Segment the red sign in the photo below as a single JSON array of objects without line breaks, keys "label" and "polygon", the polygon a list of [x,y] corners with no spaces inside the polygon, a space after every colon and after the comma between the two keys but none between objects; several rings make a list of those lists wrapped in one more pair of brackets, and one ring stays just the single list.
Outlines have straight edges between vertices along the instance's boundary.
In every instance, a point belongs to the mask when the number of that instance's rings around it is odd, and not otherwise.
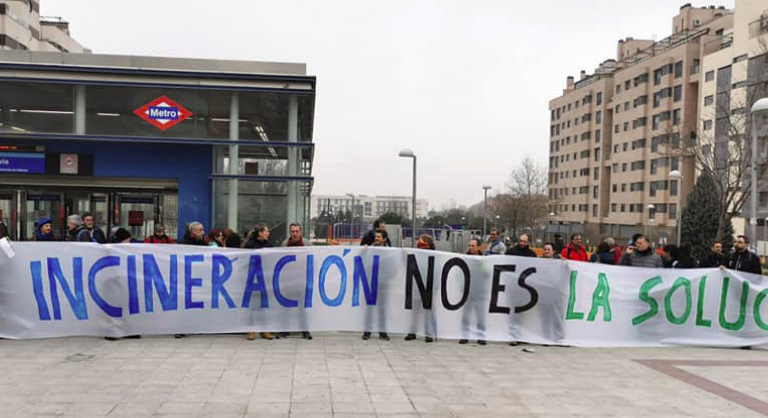
[{"label": "red sign", "polygon": [[190,117],[194,114],[177,103],[165,96],[161,96],[138,109],[134,111],[135,114],[159,129],[164,131]]},{"label": "red sign", "polygon": [[129,226],[142,226],[144,223],[144,212],[142,211],[129,211],[128,214],[128,222]]}]

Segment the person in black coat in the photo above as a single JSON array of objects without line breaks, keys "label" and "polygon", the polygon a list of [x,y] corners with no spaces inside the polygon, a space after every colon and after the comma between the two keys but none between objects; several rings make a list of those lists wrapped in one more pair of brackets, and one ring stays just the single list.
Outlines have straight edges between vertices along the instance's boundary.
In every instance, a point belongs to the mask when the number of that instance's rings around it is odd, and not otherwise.
[{"label": "person in black coat", "polygon": [[511,255],[525,257],[531,257],[538,258],[537,254],[529,247],[530,238],[528,234],[523,233],[519,236],[517,245],[511,247],[506,251],[505,255]]},{"label": "person in black coat", "polygon": [[700,259],[699,264],[699,268],[714,268],[722,266],[727,263],[727,257],[722,253],[723,248],[721,242],[714,242],[711,247],[711,252],[704,257]]},{"label": "person in black coat", "polygon": [[254,228],[252,232],[251,239],[248,240],[245,245],[245,248],[254,249],[270,248],[274,246],[269,240],[270,231],[268,227],[262,223],[258,223]]},{"label": "person in black coat", "polygon": [[735,252],[729,257],[725,266],[721,266],[721,268],[727,268],[733,270],[757,274],[762,274],[762,267],[759,257],[747,249],[749,246],[749,238],[743,235],[738,235],[735,244]]},{"label": "person in black coat", "polygon": [[204,227],[201,222],[191,222],[188,226],[181,243],[186,245],[207,246],[204,240],[205,236],[205,232]]},{"label": "person in black coat", "polygon": [[[368,232],[361,240],[361,246],[373,246],[375,241],[375,233],[378,231],[386,231],[386,225],[385,221],[381,219],[377,219],[373,225],[373,229]],[[386,246],[391,248],[391,242],[388,236],[386,238]]]}]

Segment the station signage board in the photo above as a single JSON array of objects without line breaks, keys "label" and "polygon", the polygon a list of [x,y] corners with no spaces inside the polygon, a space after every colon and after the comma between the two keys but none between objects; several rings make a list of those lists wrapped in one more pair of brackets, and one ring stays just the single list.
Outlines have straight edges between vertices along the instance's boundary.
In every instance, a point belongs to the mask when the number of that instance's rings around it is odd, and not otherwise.
[{"label": "station signage board", "polygon": [[45,174],[45,153],[13,152],[0,152],[0,173],[34,174]]},{"label": "station signage board", "polygon": [[192,116],[193,113],[176,102],[165,96],[162,96],[154,100],[135,110],[134,113],[157,128],[164,131],[178,124]]}]

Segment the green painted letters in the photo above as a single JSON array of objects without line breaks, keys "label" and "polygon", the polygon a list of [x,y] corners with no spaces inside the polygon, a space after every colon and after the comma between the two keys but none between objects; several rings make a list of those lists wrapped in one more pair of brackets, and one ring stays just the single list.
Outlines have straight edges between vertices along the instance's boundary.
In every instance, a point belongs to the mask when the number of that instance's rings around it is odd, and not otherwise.
[{"label": "green painted letters", "polygon": [[712,321],[704,318],[703,314],[704,310],[706,284],[707,280],[707,276],[702,276],[699,283],[697,301],[697,305],[696,326],[711,327]]},{"label": "green painted letters", "polygon": [[651,289],[661,283],[662,279],[659,275],[644,282],[641,286],[639,293],[639,300],[646,302],[649,306],[649,310],[645,313],[632,319],[632,324],[637,325],[642,323],[655,316],[658,312],[658,304],[655,299],[650,296]]},{"label": "green painted letters", "polygon": [[723,282],[719,314],[719,323],[722,328],[733,331],[737,331],[742,329],[745,323],[745,315],[746,307],[749,291],[749,282],[745,281],[742,284],[742,292],[740,301],[739,316],[737,321],[733,322],[728,322],[726,316],[727,298],[729,289],[730,277],[724,277]]},{"label": "green painted letters", "polygon": [[576,298],[576,284],[577,280],[578,272],[574,270],[575,271],[571,271],[570,280],[570,285],[568,305],[566,315],[566,320],[582,320],[584,317],[584,313],[574,311]]},{"label": "green painted letters", "polygon": [[604,317],[604,322],[610,322],[612,317],[610,303],[609,299],[610,289],[609,283],[607,277],[604,273],[598,273],[598,284],[593,294],[592,305],[587,321],[594,321],[599,307],[603,307]]},{"label": "green painted letters", "polygon": [[[673,284],[667,293],[665,299],[665,314],[668,321],[672,324],[679,325],[686,322],[692,310],[692,303],[691,284],[690,280],[684,277],[679,277]],[[686,305],[684,313],[680,317],[675,316],[672,307],[672,299],[676,290],[681,287],[685,288]]]}]

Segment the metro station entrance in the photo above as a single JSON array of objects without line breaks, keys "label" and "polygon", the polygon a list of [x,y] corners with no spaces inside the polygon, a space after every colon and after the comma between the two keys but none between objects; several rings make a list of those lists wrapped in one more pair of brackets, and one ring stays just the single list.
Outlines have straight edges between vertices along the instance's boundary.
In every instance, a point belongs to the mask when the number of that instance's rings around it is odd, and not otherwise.
[{"label": "metro station entrance", "polygon": [[94,216],[94,222],[108,235],[111,227],[120,226],[129,230],[135,239],[141,240],[154,233],[155,223],[163,223],[171,236],[178,226],[178,190],[165,188],[151,189],[118,188],[70,186],[59,185],[41,186],[31,185],[11,188],[0,184],[0,219],[8,226],[11,239],[19,241],[28,241],[34,238],[37,221],[43,218],[51,218],[56,235],[61,239],[66,236],[66,219],[68,215],[90,213]]}]

